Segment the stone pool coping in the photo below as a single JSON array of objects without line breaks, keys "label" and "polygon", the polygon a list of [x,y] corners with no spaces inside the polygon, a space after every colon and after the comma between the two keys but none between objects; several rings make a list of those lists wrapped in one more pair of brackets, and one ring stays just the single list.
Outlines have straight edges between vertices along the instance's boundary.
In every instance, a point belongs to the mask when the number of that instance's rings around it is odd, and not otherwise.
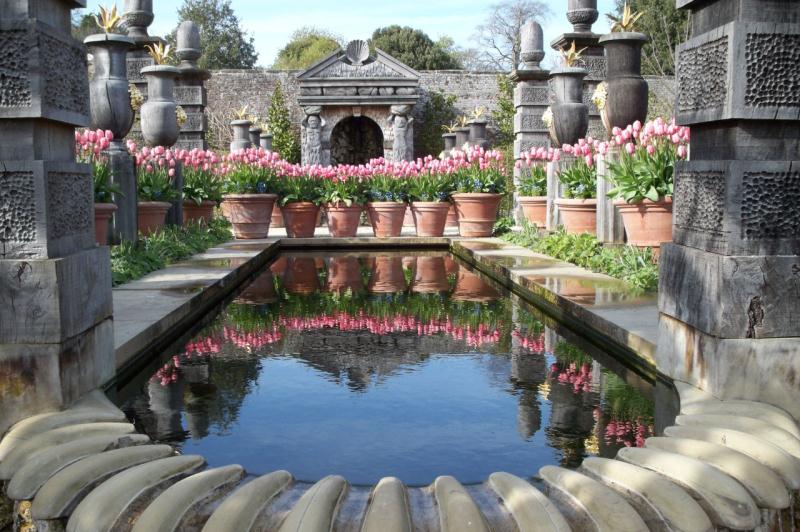
[{"label": "stone pool coping", "polygon": [[115,350],[117,374],[125,373],[150,355],[166,348],[170,343],[222,302],[243,282],[261,269],[282,250],[297,251],[308,249],[412,249],[428,248],[447,249],[473,267],[602,348],[609,349],[642,372],[652,377],[656,375],[655,357],[658,323],[657,299],[655,294],[637,294],[624,282],[494,238],[463,238],[452,234],[436,238],[409,236],[381,239],[362,235],[352,238],[333,238],[323,234],[313,238],[289,239],[280,234],[266,239],[242,241],[233,240],[113,289]]}]

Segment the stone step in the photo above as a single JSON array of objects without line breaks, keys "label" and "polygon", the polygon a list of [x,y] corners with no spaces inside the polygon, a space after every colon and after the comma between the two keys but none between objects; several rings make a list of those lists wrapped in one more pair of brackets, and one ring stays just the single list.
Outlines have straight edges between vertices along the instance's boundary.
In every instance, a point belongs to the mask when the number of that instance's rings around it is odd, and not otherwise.
[{"label": "stone step", "polygon": [[70,465],[58,472],[43,484],[34,498],[31,511],[34,520],[50,520],[68,516],[81,500],[97,485],[112,476],[129,468],[173,455],[174,451],[169,445],[144,445],[103,452],[81,460]]},{"label": "stone step", "polygon": [[584,460],[578,471],[610,487],[628,501],[644,520],[650,530],[654,532],[669,532],[673,531],[692,532],[712,532],[714,527],[704,510],[686,491],[657,473],[622,461],[594,457],[590,457]]},{"label": "stone step", "polygon": [[92,436],[130,434],[135,432],[135,427],[129,423],[107,422],[99,423],[85,423],[60,427],[35,434],[23,440],[16,440],[9,449],[4,459],[0,464],[0,480],[9,480],[26,461],[26,457],[39,450],[69,442],[79,438]]},{"label": "stone step", "polygon": [[635,448],[623,448],[618,453],[618,459],[648,469],[666,477],[686,490],[696,499],[715,525],[736,530],[751,530],[760,524],[761,520],[758,508],[748,492],[732,478],[707,464],[699,460],[676,454],[653,449]]},{"label": "stone step", "polygon": [[214,512],[204,526],[203,532],[247,532],[253,527],[258,516],[268,503],[289,486],[294,479],[288,471],[277,471],[257,478],[240,487],[225,499]]},{"label": "stone step", "polygon": [[495,472],[488,479],[488,486],[502,499],[503,503],[513,517],[518,527],[522,531],[561,532],[570,532],[571,528],[565,518],[552,502],[542,493],[528,482],[516,476],[503,472]]},{"label": "stone step", "polygon": [[324,478],[316,483],[306,492],[294,506],[280,527],[278,532],[313,532],[331,529],[340,504],[347,493],[348,483],[343,477],[332,475]]},{"label": "stone step", "polygon": [[646,439],[646,448],[652,448],[701,460],[718,469],[738,481],[750,494],[759,507],[770,509],[783,509],[788,508],[790,501],[789,494],[781,478],[772,470],[746,455],[722,445],[696,440],[666,437],[654,437]]},{"label": "stone step", "polygon": [[800,441],[791,434],[767,422],[756,419],[730,415],[704,414],[702,415],[680,415],[676,417],[675,424],[681,426],[720,427],[750,434],[766,440],[783,449],[800,460]]},{"label": "stone step", "polygon": [[689,415],[712,414],[739,416],[758,419],[772,424],[790,433],[797,438],[800,438],[800,429],[790,414],[780,408],[764,403],[739,400],[730,400],[732,401],[701,402],[681,407],[681,414]]},{"label": "stone step", "polygon": [[392,477],[387,477],[380,480],[372,491],[361,529],[361,532],[409,532],[413,530],[411,519],[407,492],[404,485],[399,479]]},{"label": "stone step", "polygon": [[694,405],[706,403],[717,403],[721,402],[720,400],[709,393],[696,387],[696,386],[679,381],[673,381],[673,385],[678,393],[680,400],[681,410]]},{"label": "stone step", "polygon": [[87,409],[95,409],[104,410],[115,413],[115,414],[124,416],[124,413],[106,396],[104,392],[98,389],[95,389],[82,397],[71,405],[69,406],[68,411]]},{"label": "stone step", "polygon": [[546,484],[550,498],[554,501],[574,530],[600,532],[640,532],[649,530],[642,518],[629,503],[612,489],[581,473],[554,466],[545,466],[539,470],[539,474]]},{"label": "stone step", "polygon": [[115,412],[96,408],[88,408],[40,414],[25,419],[12,426],[0,442],[0,464],[4,461],[10,451],[22,442],[38,434],[59,428],[71,425],[98,422],[123,422],[127,421],[122,411]]},{"label": "stone step", "polygon": [[68,520],[66,532],[85,532],[89,530],[99,532],[111,532],[116,530],[121,520],[126,518],[129,510],[140,498],[149,496],[155,490],[170,482],[176,481],[200,469],[205,463],[204,459],[197,455],[185,455],[159,459],[133,467],[115,475],[93,489],[78,505]]},{"label": "stone step", "polygon": [[72,463],[86,457],[117,448],[147,444],[151,441],[146,435],[136,434],[125,434],[121,435],[105,435],[82,438],[62,444],[45,448],[31,454],[10,480],[6,492],[7,496],[13,500],[27,500],[32,499],[40,487],[51,477],[60,470]]},{"label": "stone step", "polygon": [[779,447],[761,438],[742,432],[728,429],[687,426],[673,426],[665,429],[664,435],[671,438],[681,438],[704,441],[719,444],[744,454],[768,467],[779,476],[790,491],[800,490],[800,463],[791,455]]},{"label": "stone step", "polygon": [[218,492],[232,487],[244,477],[245,471],[240,465],[230,465],[200,472],[177,482],[162,492],[141,514],[133,527],[132,532],[173,532],[177,530],[185,516],[200,502]]},{"label": "stone step", "polygon": [[489,528],[482,513],[473,499],[462,485],[453,476],[441,476],[436,478],[433,484],[433,491],[439,513],[439,520],[441,532],[479,531],[488,532]]}]

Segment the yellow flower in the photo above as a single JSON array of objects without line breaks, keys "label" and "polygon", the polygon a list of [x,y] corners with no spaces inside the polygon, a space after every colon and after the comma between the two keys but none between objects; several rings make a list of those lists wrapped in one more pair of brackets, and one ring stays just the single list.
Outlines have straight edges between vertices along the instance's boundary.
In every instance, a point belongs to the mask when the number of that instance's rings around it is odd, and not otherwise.
[{"label": "yellow flower", "polygon": [[553,121],[553,116],[552,111],[550,107],[548,107],[543,114],[541,118],[545,124],[548,128],[552,127]]},{"label": "yellow flower", "polygon": [[152,45],[146,45],[149,54],[153,60],[155,64],[160,65],[165,64],[169,59],[171,55],[170,45],[165,45],[160,42]]},{"label": "yellow flower", "polygon": [[131,83],[129,86],[129,91],[131,106],[134,112],[138,112],[144,102],[144,98],[141,93],[135,85]]},{"label": "yellow flower", "polygon": [[103,6],[99,6],[99,17],[94,15],[95,22],[105,33],[109,33],[114,29],[115,29],[121,20],[121,18],[117,13],[116,4],[110,10]]},{"label": "yellow flower", "polygon": [[176,106],[176,117],[179,127],[181,127],[185,124],[188,119],[187,113],[185,111],[182,107],[183,106]]},{"label": "yellow flower", "polygon": [[586,47],[580,50],[576,50],[576,41],[573,40],[571,46],[568,48],[562,48],[560,51],[561,56],[564,63],[567,67],[571,67],[576,65],[581,59],[581,53],[587,49]]},{"label": "yellow flower", "polygon": [[635,23],[643,16],[644,12],[633,12],[627,2],[624,5],[622,16],[620,17],[616,17],[610,14],[605,15],[612,22],[611,31],[614,32],[629,32],[634,31]]},{"label": "yellow flower", "polygon": [[591,100],[601,112],[605,107],[607,98],[607,87],[605,82],[601,82],[596,88],[592,96]]}]

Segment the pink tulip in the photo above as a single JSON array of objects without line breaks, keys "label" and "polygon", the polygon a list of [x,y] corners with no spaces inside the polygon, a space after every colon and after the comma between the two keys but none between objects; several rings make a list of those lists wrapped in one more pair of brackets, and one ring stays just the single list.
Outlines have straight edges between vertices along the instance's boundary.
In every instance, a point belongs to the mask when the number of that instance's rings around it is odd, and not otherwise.
[{"label": "pink tulip", "polygon": [[632,143],[627,143],[625,146],[625,148],[627,152],[629,155],[633,155],[635,151],[635,145]]}]

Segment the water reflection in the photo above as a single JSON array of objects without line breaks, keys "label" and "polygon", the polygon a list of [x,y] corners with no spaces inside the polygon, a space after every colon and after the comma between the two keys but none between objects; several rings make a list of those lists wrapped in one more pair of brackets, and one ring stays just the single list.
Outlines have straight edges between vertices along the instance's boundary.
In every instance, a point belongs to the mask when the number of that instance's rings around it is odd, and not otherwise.
[{"label": "water reflection", "polygon": [[298,254],[282,257],[245,287],[220,316],[167,361],[125,407],[151,437],[183,446],[185,452],[201,452],[213,466],[239,462],[254,474],[288,468],[300,479],[314,480],[331,473],[343,474],[354,483],[371,483],[392,474],[411,484],[427,484],[439,474],[452,474],[464,482],[480,482],[492,471],[505,470],[526,477],[550,462],[574,467],[587,455],[611,456],[623,445],[638,445],[653,432],[652,401],[543,324],[535,310],[517,303],[479,275],[439,252],[408,256],[387,253],[374,255],[333,254],[326,257]]}]

